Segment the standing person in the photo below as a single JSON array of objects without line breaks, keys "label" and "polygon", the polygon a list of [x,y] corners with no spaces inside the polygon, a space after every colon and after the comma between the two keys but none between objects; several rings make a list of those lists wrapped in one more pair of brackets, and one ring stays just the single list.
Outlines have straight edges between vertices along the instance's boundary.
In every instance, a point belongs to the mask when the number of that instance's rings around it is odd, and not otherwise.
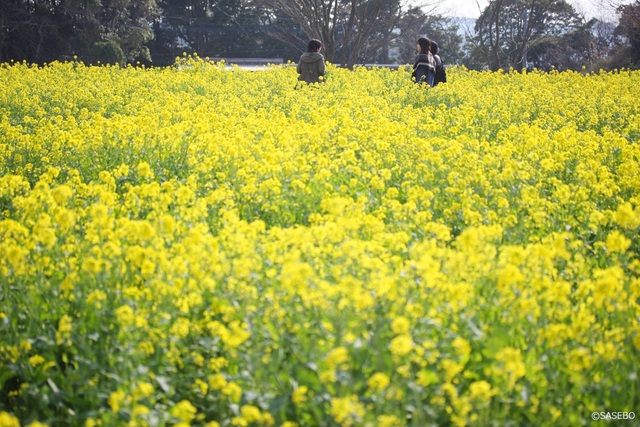
[{"label": "standing person", "polygon": [[416,46],[419,53],[416,57],[413,67],[413,71],[412,75],[417,83],[427,83],[431,88],[434,84],[435,68],[435,61],[430,49],[430,45],[431,43],[429,39],[422,37],[419,38]]},{"label": "standing person", "polygon": [[435,61],[435,65],[434,82],[433,86],[435,86],[439,83],[446,83],[446,73],[444,65],[438,53],[438,45],[435,41],[431,41],[430,46],[430,50],[433,56]]},{"label": "standing person", "polygon": [[319,52],[322,47],[322,42],[317,39],[311,39],[308,43],[307,52],[302,55],[297,65],[297,71],[299,75],[298,81],[304,81],[308,84],[313,83],[319,83],[321,75],[324,79],[325,69],[325,63],[324,56]]}]

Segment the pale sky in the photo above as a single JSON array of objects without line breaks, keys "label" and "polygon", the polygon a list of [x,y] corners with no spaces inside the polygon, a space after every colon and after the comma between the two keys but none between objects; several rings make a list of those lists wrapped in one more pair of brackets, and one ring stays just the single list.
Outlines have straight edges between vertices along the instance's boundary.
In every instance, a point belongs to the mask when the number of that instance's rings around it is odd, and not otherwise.
[{"label": "pale sky", "polygon": [[[445,16],[453,16],[460,17],[477,18],[482,10],[490,3],[486,0],[446,0],[436,9]],[[616,14],[609,8],[604,6],[609,0],[567,0],[568,3],[574,6],[579,13],[584,13],[587,19],[594,17],[600,19],[611,21],[616,20]],[[622,1],[619,3],[630,3],[633,1]]]}]

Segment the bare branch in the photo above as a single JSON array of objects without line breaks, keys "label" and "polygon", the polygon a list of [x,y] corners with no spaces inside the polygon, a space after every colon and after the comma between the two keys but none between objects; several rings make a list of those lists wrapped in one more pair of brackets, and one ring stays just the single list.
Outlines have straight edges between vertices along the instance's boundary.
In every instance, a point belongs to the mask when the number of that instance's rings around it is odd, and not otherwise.
[{"label": "bare branch", "polygon": [[[351,67],[359,61],[363,52],[371,52],[375,46],[384,46],[397,36],[392,32],[404,14],[416,6],[416,2],[408,0],[257,0],[260,4],[289,16],[295,23],[299,25],[309,38],[320,38],[324,46],[326,59],[332,62],[338,61],[343,65]],[[418,2],[418,6],[428,8],[432,10],[445,0],[427,0]]]}]

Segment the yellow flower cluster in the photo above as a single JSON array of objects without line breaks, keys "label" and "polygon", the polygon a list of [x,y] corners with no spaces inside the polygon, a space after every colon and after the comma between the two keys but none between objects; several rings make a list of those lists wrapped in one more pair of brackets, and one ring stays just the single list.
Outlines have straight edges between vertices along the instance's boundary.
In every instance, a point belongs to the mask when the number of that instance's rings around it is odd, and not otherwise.
[{"label": "yellow flower cluster", "polygon": [[0,334],[0,425],[36,425],[40,421],[78,425],[373,426],[527,424],[585,425],[593,411],[632,411],[640,408],[636,378],[640,357],[640,148],[639,72],[625,70],[600,74],[450,71],[450,82],[428,90],[411,83],[409,70],[328,68],[326,84],[295,89],[296,69],[283,65],[252,73],[185,56],[170,68],[86,67],[76,63],[55,63],[41,68],[22,63],[0,66]]}]

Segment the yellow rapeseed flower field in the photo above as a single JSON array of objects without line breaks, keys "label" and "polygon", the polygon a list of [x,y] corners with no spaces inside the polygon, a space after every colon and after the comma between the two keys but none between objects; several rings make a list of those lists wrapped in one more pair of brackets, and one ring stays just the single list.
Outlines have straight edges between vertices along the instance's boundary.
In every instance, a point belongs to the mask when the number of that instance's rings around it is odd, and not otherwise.
[{"label": "yellow rapeseed flower field", "polygon": [[328,68],[327,83],[296,89],[296,67],[274,66],[258,73],[186,56],[167,68],[87,66],[57,62],[41,68],[18,62],[0,66],[0,374],[0,425],[147,426],[273,426],[584,425],[594,417],[633,417],[640,409],[640,104],[640,72],[623,70],[610,73],[475,72],[451,68],[448,83],[429,90],[411,83],[409,70]]}]

